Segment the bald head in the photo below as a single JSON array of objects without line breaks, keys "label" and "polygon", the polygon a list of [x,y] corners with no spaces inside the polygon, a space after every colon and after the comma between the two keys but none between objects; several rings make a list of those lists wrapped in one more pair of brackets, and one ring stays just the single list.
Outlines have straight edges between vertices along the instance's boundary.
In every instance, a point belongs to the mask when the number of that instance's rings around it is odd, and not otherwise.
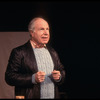
[{"label": "bald head", "polygon": [[35,26],[38,25],[39,25],[43,22],[47,23],[49,27],[49,25],[48,22],[44,19],[40,17],[35,17],[37,18],[32,19],[29,24],[28,26],[28,30],[31,31],[29,30],[34,31]]}]

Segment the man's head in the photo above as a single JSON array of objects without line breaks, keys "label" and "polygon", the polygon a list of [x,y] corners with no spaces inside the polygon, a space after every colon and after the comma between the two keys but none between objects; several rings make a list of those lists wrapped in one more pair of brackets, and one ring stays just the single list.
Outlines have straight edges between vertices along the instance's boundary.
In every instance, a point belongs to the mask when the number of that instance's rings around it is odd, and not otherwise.
[{"label": "man's head", "polygon": [[30,33],[31,37],[31,40],[37,44],[37,45],[40,44],[47,44],[50,38],[49,27],[49,25],[47,21],[40,17],[35,17],[37,18],[32,19],[29,24],[28,29]]}]

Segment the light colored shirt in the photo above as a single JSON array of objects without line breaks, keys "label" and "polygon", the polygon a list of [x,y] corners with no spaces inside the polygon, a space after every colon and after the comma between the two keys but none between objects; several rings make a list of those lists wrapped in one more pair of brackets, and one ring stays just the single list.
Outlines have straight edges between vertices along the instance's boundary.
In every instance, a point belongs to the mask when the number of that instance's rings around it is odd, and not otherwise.
[{"label": "light colored shirt", "polygon": [[[42,71],[46,73],[45,78],[45,79],[42,83],[41,81],[40,88],[40,98],[43,99],[54,99],[54,84],[51,80],[49,76],[50,76],[52,71],[53,71],[54,67],[54,66],[51,56],[49,52],[46,48],[33,48],[33,49],[35,56],[38,68],[38,71]],[[36,84],[35,79],[35,74],[34,73],[32,77],[32,81],[35,85]]]}]

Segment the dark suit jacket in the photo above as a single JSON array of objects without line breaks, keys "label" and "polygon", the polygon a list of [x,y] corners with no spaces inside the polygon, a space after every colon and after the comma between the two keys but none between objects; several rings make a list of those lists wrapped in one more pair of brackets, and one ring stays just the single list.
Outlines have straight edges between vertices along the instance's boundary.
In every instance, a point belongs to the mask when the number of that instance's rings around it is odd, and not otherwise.
[{"label": "dark suit jacket", "polygon": [[[29,41],[26,43],[25,44],[13,49],[9,58],[9,60],[5,74],[5,80],[7,83],[8,84],[12,86],[15,86],[15,95],[24,95],[26,99],[36,98],[40,98],[40,86],[39,82],[38,84],[33,84],[32,81],[32,74],[36,73],[38,71],[35,57],[32,47],[30,43],[30,41]],[[51,81],[53,81],[55,85],[55,98],[59,98],[58,85],[60,85],[64,82],[65,74],[64,68],[62,64],[61,64],[58,56],[55,50],[49,46],[47,46],[47,48],[49,51],[53,60],[54,64],[54,68],[55,70],[59,70],[61,72],[62,78],[60,82],[56,82],[53,80]]]}]

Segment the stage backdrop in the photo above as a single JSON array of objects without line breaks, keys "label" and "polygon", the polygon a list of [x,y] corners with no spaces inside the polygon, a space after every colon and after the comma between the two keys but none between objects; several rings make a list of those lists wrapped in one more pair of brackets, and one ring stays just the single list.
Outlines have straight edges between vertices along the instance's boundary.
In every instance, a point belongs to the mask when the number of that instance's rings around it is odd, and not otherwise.
[{"label": "stage backdrop", "polygon": [[11,99],[9,98],[13,99],[14,97],[14,87],[12,86],[7,85],[7,83],[5,81],[5,72],[7,65],[10,54],[12,49],[18,46],[23,44],[28,41],[29,37],[29,33],[27,32],[0,32],[0,99],[4,99],[8,98]]}]

